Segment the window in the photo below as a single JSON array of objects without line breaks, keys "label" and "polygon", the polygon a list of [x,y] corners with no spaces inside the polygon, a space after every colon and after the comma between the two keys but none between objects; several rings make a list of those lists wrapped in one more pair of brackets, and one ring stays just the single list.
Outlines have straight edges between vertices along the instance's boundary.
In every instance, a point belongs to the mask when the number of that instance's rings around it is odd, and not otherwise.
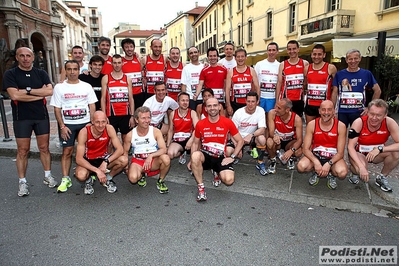
[{"label": "window", "polygon": [[225,41],[225,34],[222,34],[222,40]]},{"label": "window", "polygon": [[201,22],[201,38],[205,37],[204,36],[204,24],[205,23]]},{"label": "window", "polygon": [[237,4],[238,3],[237,7],[239,11],[240,10],[242,9],[241,5],[241,1],[243,0],[238,0]]},{"label": "window", "polygon": [[217,27],[217,14],[215,9],[214,14],[214,29],[218,28]]},{"label": "window", "polygon": [[198,39],[198,31],[196,27],[195,29],[195,40],[197,43]]},{"label": "window", "polygon": [[32,8],[37,8],[38,9],[39,8],[38,4],[38,0],[31,0],[31,4]]},{"label": "window", "polygon": [[233,16],[232,15],[232,0],[229,0],[229,17]]},{"label": "window", "polygon": [[242,42],[241,41],[242,37],[241,39],[241,25],[238,25],[237,29],[238,37],[237,44],[240,45],[241,45]]},{"label": "window", "polygon": [[208,33],[208,29],[207,24],[208,24],[208,20],[206,17],[205,24],[205,35],[209,34]]},{"label": "window", "polygon": [[399,0],[385,0],[385,9],[392,7],[399,6]]},{"label": "window", "polygon": [[295,32],[296,28],[295,17],[296,19],[296,4],[292,4],[290,5],[289,22],[289,33]]},{"label": "window", "polygon": [[267,15],[267,26],[266,35],[267,37],[271,37],[272,35],[272,21],[273,17],[272,16],[272,12],[268,12]]},{"label": "window", "polygon": [[212,16],[210,13],[209,20],[209,31],[211,34],[212,28]]},{"label": "window", "polygon": [[140,46],[145,46],[145,39],[140,39],[139,44],[140,42]]},{"label": "window", "polygon": [[225,5],[223,5],[222,8],[222,22],[226,21],[225,20]]},{"label": "window", "polygon": [[91,12],[92,16],[96,16],[96,10],[91,10]]},{"label": "window", "polygon": [[248,0],[248,4],[252,4],[253,2],[253,0]]},{"label": "window", "polygon": [[328,0],[328,11],[333,11],[339,9],[340,0]]},{"label": "window", "polygon": [[171,38],[170,42],[171,40],[171,47],[174,47],[173,42],[173,38]]},{"label": "window", "polygon": [[252,42],[253,40],[253,30],[252,32],[253,28],[253,24],[252,20],[249,20],[248,23],[248,42]]},{"label": "window", "polygon": [[180,35],[180,48],[182,46],[183,36],[181,32]]}]

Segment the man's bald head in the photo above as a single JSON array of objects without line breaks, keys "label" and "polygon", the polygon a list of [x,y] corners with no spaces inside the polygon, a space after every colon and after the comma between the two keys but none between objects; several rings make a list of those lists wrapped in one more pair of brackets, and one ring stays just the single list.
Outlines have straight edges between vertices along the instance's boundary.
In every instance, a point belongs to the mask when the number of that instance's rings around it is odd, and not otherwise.
[{"label": "man's bald head", "polygon": [[17,56],[22,53],[28,53],[32,55],[33,57],[33,52],[30,48],[26,47],[21,47],[16,50],[16,54]]},{"label": "man's bald head", "polygon": [[325,100],[320,104],[320,108],[334,108],[334,105],[332,101],[330,100]]}]

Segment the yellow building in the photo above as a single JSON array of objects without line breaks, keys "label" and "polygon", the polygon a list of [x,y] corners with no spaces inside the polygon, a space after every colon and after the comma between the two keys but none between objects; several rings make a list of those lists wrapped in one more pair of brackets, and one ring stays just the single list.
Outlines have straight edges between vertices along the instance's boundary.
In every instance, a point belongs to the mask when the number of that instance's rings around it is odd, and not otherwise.
[{"label": "yellow building", "polygon": [[206,49],[212,46],[218,47],[222,58],[223,47],[226,42],[231,41],[237,46],[242,46],[249,54],[248,64],[253,64],[266,57],[266,45],[271,42],[277,42],[280,47],[280,56],[286,56],[285,48],[288,41],[293,39],[298,40],[301,46],[300,56],[309,55],[314,43],[324,43],[328,53],[328,58],[341,58],[343,52],[353,48],[362,49],[362,56],[376,56],[378,32],[385,31],[388,37],[386,51],[394,55],[399,53],[399,41],[391,38],[399,36],[399,0],[362,0],[360,5],[359,1],[345,0],[289,0],[285,1],[277,0],[214,0],[193,23],[194,30],[195,44],[200,50],[201,58],[206,57]]},{"label": "yellow building", "polygon": [[176,18],[171,21],[165,25],[167,32],[166,42],[167,44],[167,54],[169,53],[169,49],[173,47],[178,47],[181,52],[181,61],[185,62],[189,60],[187,52],[188,48],[194,45],[194,40],[193,29],[192,25],[194,21],[205,9],[206,7],[198,6],[196,2],[196,7],[186,12],[179,12]]}]

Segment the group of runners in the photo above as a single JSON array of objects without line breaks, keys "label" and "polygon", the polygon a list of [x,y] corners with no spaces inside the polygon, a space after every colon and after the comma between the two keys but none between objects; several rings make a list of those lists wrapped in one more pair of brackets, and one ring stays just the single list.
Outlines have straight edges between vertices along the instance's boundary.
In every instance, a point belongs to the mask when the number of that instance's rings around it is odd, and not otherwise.
[{"label": "group of runners", "polygon": [[[73,185],[70,176],[74,147],[77,140],[75,177],[84,184],[84,194],[94,194],[94,184],[97,179],[111,194],[118,190],[113,178],[124,171],[130,182],[145,188],[149,176],[158,176],[156,184],[160,194],[169,192],[165,180],[173,158],[178,158],[180,164],[186,164],[196,181],[198,188],[197,201],[207,200],[203,178],[204,170],[210,169],[213,174],[213,186],[232,185],[234,181],[234,166],[243,156],[243,147],[247,145],[256,161],[255,167],[263,176],[276,173],[277,158],[290,169],[295,169],[296,160],[298,172],[311,172],[309,185],[316,185],[320,178],[326,178],[329,189],[337,189],[337,179],[345,179],[349,170],[343,156],[346,144],[350,162],[350,182],[356,184],[361,180],[369,182],[368,164],[384,162],[384,166],[374,182],[384,191],[393,191],[386,177],[399,162],[399,129],[397,123],[387,116],[388,105],[380,98],[381,90],[370,71],[359,68],[361,57],[359,50],[349,50],[346,56],[347,68],[338,72],[335,66],[324,61],[326,54],[324,46],[316,43],[311,52],[312,64],[300,58],[298,41],[289,41],[287,47],[288,59],[280,63],[276,59],[279,49],[276,42],[267,44],[267,59],[260,61],[253,67],[246,65],[247,53],[243,48],[236,49],[231,42],[224,46],[224,58],[219,60],[218,50],[212,47],[207,50],[207,63],[200,63],[198,48],[188,48],[189,64],[182,64],[179,47],[171,47],[168,58],[162,54],[162,42],[155,38],[151,43],[151,54],[141,58],[135,52],[134,39],[124,39],[121,44],[125,55],[108,55],[111,43],[107,37],[101,37],[99,43],[100,55],[92,57],[87,65],[83,62],[83,47],[72,47],[72,60],[67,60],[61,72],[61,82],[52,87],[50,80],[44,71],[32,67],[34,56],[29,47],[18,48],[16,57],[19,65],[5,73],[3,87],[11,96],[15,134],[18,148],[17,165],[19,180],[19,196],[29,195],[26,173],[31,134],[35,132],[45,174],[44,183],[50,187],[57,187],[58,192],[65,192]],[[45,102],[48,95],[58,123],[62,148],[62,179],[59,185],[52,174],[49,147],[49,117]],[[373,89],[373,99],[366,108],[365,88]],[[396,144],[384,146],[390,135]],[[303,137],[303,114],[306,122],[306,131]]]}]

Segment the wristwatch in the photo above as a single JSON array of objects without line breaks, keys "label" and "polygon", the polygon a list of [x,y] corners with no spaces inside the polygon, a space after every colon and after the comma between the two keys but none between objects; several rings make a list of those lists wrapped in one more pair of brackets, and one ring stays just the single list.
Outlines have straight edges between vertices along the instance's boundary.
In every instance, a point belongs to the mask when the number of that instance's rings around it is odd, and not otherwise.
[{"label": "wristwatch", "polygon": [[233,159],[237,158],[236,157],[235,153],[234,155],[233,153],[230,157]]},{"label": "wristwatch", "polygon": [[292,147],[291,150],[295,153],[296,152],[296,148],[294,147]]},{"label": "wristwatch", "polygon": [[32,88],[30,87],[26,87],[26,91],[28,95],[30,95]]},{"label": "wristwatch", "polygon": [[328,162],[331,167],[333,164],[332,160],[329,160]]},{"label": "wristwatch", "polygon": [[382,153],[383,151],[383,146],[381,145],[378,146],[379,153]]}]

